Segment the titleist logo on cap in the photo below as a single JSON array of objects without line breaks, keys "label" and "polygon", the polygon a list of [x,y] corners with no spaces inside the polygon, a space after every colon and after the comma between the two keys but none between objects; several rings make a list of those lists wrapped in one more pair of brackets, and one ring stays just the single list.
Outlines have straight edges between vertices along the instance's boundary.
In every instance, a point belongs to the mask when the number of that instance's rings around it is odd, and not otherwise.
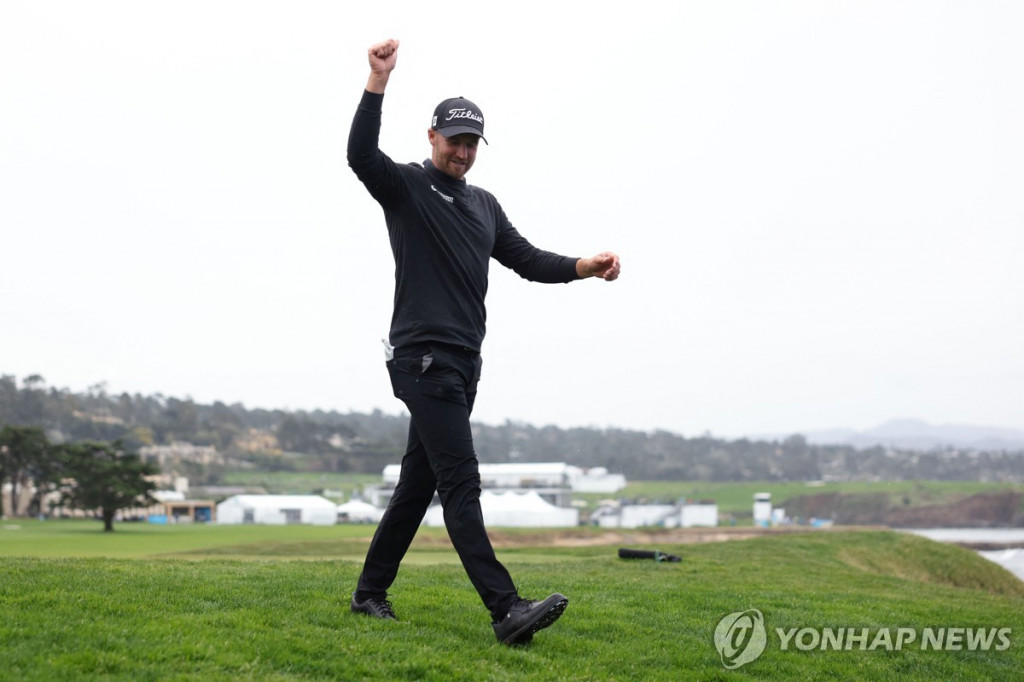
[{"label": "titleist logo on cap", "polygon": [[460,108],[456,109],[450,109],[448,115],[444,120],[449,121],[456,119],[470,119],[478,122],[482,124],[484,120],[482,115],[474,112],[471,109]]}]

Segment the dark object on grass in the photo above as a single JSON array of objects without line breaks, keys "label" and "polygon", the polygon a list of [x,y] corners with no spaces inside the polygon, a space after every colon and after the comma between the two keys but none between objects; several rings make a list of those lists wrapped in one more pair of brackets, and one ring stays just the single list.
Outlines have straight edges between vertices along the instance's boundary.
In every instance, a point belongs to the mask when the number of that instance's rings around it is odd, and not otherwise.
[{"label": "dark object on grass", "polygon": [[657,550],[638,550],[634,549],[620,548],[618,551],[619,558],[628,559],[652,559],[657,562],[681,562],[681,557],[664,553]]}]

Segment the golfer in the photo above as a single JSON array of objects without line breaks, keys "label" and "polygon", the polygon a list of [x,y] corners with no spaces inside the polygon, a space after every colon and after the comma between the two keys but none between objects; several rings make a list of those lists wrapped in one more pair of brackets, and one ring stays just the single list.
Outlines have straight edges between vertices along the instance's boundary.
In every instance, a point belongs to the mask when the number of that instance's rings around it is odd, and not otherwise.
[{"label": "golfer", "polygon": [[479,500],[482,487],[469,423],[481,370],[480,351],[485,333],[485,298],[491,257],[530,281],[559,284],[593,276],[615,281],[621,268],[618,256],[608,251],[589,258],[571,258],[537,249],[513,227],[493,194],[465,182],[484,137],[484,115],[476,104],[460,97],[444,100],[434,110],[427,136],[432,154],[421,164],[396,164],[378,148],[384,92],[397,60],[399,41],[389,39],[368,49],[370,75],[352,124],[347,151],[349,165],[383,210],[395,262],[395,292],[386,363],[395,396],[403,401],[411,415],[406,453],[402,460],[400,478],[371,543],[351,603],[351,611],[385,619],[396,619],[387,591],[436,491],[439,495],[449,536],[471,581],[489,612],[498,642],[511,645],[529,642],[535,632],[556,622],[569,600],[558,592],[538,602],[521,598],[506,568],[497,559],[485,530]]}]

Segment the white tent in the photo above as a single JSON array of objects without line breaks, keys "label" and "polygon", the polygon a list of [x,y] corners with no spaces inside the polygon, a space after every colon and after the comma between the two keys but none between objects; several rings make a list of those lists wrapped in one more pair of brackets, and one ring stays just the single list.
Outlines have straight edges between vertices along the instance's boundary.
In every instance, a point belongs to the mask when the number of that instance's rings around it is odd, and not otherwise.
[{"label": "white tent", "polygon": [[[480,503],[485,525],[489,527],[573,527],[579,524],[579,513],[577,509],[559,507],[546,502],[534,491],[520,493],[513,491],[494,493],[486,490],[481,493]],[[428,508],[423,524],[430,526],[444,526],[443,509],[439,504]]]},{"label": "white tent", "polygon": [[278,525],[293,524],[332,525],[337,522],[337,505],[324,497],[316,495],[235,495],[218,504],[216,518],[218,524],[257,524]]},{"label": "white tent", "polygon": [[383,514],[382,510],[369,503],[359,500],[352,500],[337,506],[337,515],[339,520],[352,523],[375,523],[379,522]]},{"label": "white tent", "polygon": [[647,526],[661,526],[667,528],[705,526],[718,526],[718,506],[714,503],[700,503],[698,504],[685,504],[681,506],[661,504],[641,505],[603,506],[593,513],[590,520],[603,528],[637,528]]},{"label": "white tent", "polygon": [[[509,489],[533,487],[568,488],[577,492],[617,492],[626,486],[625,477],[621,474],[611,474],[604,466],[585,469],[562,462],[530,462],[528,463],[480,463],[478,467],[483,489]],[[393,488],[400,478],[401,464],[386,465],[383,471],[384,484]]]},{"label": "white tent", "polygon": [[666,519],[674,516],[674,521],[668,525],[678,525],[678,509],[677,505],[657,504],[648,505],[623,505],[617,509],[594,515],[599,526],[603,528],[637,528],[647,526],[661,526],[666,525]]}]

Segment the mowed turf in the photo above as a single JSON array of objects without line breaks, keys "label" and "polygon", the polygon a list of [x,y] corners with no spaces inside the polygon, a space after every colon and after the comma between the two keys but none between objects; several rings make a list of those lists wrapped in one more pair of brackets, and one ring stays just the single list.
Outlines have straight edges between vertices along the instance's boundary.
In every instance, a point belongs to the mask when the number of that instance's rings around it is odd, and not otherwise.
[{"label": "mowed turf", "polygon": [[[52,522],[0,525],[0,680],[122,680],[484,680],[873,679],[1019,679],[1024,666],[1024,583],[971,551],[900,533],[825,531],[691,545],[659,545],[658,549],[683,556],[682,563],[619,560],[613,545],[566,548],[541,546],[499,550],[524,595],[542,597],[557,589],[571,598],[565,616],[526,647],[508,649],[495,643],[488,616],[441,534],[429,532],[415,545],[391,593],[400,622],[381,622],[348,613],[348,601],[371,528],[351,527],[155,527],[120,525],[115,533],[101,533],[97,524]],[[810,628],[866,628],[873,636],[882,629],[1009,628],[1009,647],[984,650],[921,650],[919,641],[900,649],[782,650],[778,633]],[[763,613],[768,643],[762,656],[736,670],[726,670],[715,644],[714,629],[723,615],[754,608]]]}]

